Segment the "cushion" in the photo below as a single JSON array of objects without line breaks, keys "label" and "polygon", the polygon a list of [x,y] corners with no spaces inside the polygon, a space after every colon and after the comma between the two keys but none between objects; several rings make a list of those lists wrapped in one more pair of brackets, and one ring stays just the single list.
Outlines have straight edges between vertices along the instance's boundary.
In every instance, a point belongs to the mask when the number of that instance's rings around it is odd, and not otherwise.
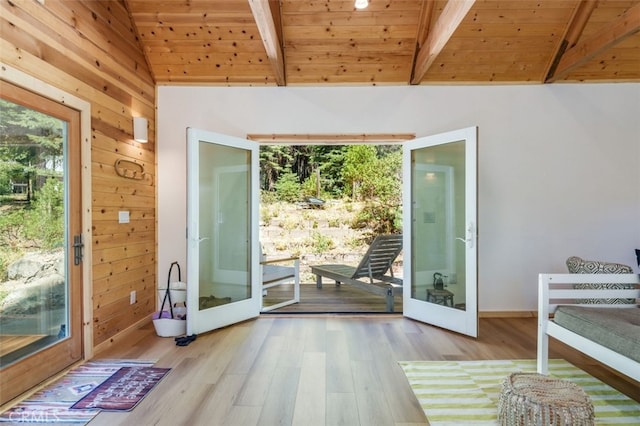
[{"label": "cushion", "polygon": [[[576,256],[572,256],[566,260],[566,264],[570,273],[597,274],[628,274],[632,273],[632,268],[626,265],[617,263],[609,262],[586,260]],[[601,289],[606,288],[625,289],[634,288],[634,284],[575,284],[573,288],[582,289]],[[625,299],[616,298],[612,299],[583,299],[578,302],[582,303],[618,304],[636,303],[634,299]]]},{"label": "cushion", "polygon": [[582,307],[578,306],[559,306],[554,315],[554,320],[557,324],[612,350],[636,361],[640,362],[640,309],[632,308]]},{"label": "cushion", "polygon": [[263,285],[282,280],[287,279],[291,279],[295,278],[295,267],[290,267],[275,265],[263,265],[263,272],[262,281]]},{"label": "cushion", "polygon": [[597,274],[595,273],[614,274],[625,274],[632,273],[632,268],[626,265],[617,263],[598,261],[585,260],[576,256],[572,256],[567,259],[566,264],[570,273]]}]

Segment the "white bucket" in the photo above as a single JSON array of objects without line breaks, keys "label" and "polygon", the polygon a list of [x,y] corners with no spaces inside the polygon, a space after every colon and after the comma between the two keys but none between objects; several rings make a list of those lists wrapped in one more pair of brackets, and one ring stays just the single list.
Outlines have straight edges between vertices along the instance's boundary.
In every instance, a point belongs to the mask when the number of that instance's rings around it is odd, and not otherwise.
[{"label": "white bucket", "polygon": [[184,335],[186,334],[186,308],[177,307],[173,309],[174,314],[174,318],[171,318],[171,313],[168,311],[157,312],[153,314],[152,319],[156,333],[160,337],[172,337]]},{"label": "white bucket", "polygon": [[[170,282],[170,296],[173,306],[177,306],[175,305],[178,304],[186,303],[186,283],[178,281],[179,282]],[[166,287],[158,289],[158,296],[159,300],[158,305],[161,306],[166,292]]]}]

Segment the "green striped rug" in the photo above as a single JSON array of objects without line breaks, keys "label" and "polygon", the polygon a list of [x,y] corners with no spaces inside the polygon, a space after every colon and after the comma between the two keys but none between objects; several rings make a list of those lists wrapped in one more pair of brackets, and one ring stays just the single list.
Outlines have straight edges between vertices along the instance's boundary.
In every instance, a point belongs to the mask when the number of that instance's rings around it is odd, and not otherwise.
[{"label": "green striped rug", "polygon": [[[483,361],[435,361],[399,362],[409,382],[431,425],[458,425],[462,423],[471,423],[481,425],[497,425],[497,404],[502,382],[512,372],[534,372],[536,368],[536,360],[485,360]],[[584,389],[591,398],[595,409],[596,423],[600,425],[614,424],[619,425],[640,425],[640,404],[629,398],[580,369],[563,360],[549,360],[549,370],[551,375],[573,381]]]}]

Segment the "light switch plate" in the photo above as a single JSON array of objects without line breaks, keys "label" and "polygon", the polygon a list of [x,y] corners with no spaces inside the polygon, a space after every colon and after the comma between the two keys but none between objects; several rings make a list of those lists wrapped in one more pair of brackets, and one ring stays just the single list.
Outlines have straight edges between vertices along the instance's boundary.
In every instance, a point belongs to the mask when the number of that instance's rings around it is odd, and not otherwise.
[{"label": "light switch plate", "polygon": [[119,223],[129,223],[129,211],[119,211],[118,216]]}]

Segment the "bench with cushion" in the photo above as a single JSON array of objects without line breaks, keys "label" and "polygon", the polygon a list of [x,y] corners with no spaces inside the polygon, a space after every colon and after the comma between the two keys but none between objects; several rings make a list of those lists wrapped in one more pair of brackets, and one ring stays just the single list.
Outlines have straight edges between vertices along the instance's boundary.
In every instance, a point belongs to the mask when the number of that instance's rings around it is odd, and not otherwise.
[{"label": "bench with cushion", "polygon": [[[538,341],[537,371],[546,375],[548,366],[548,337],[551,336],[635,380],[640,382],[640,274],[599,274],[539,274]],[[626,304],[606,303],[585,303],[594,300],[612,300],[625,299]],[[552,319],[549,314],[555,314]]]}]

